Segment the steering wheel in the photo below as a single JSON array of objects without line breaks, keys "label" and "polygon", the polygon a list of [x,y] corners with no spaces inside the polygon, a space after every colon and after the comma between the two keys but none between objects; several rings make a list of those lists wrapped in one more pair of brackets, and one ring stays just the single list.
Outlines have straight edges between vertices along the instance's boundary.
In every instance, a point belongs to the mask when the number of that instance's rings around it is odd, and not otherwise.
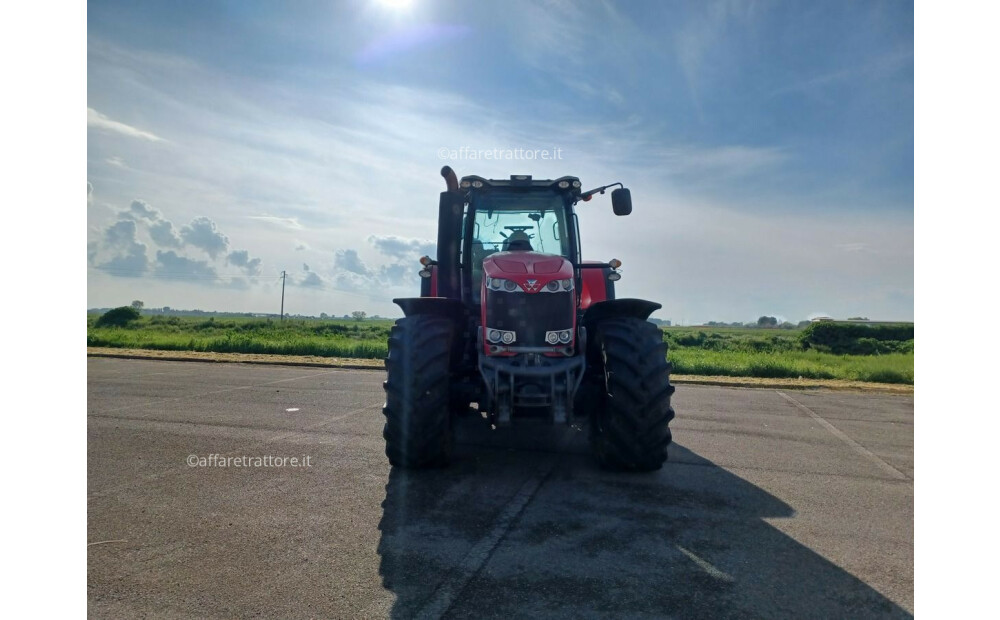
[{"label": "steering wheel", "polygon": [[[505,226],[505,228],[514,232],[523,232],[534,227],[530,225],[512,225],[510,226]],[[502,232],[498,232],[504,239],[508,239],[508,235]],[[534,235],[527,235],[529,239],[534,237]]]}]

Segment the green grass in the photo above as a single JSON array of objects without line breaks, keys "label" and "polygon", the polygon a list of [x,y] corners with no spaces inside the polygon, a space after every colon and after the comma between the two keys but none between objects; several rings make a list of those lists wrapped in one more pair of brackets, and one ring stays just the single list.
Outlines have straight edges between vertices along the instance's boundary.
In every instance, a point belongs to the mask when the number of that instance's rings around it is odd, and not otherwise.
[{"label": "green grass", "polygon": [[381,359],[387,355],[387,337],[392,321],[310,320],[226,319],[183,317],[147,316],[125,328],[98,328],[93,325],[96,317],[88,316],[87,346],[187,351],[235,352],[239,353],[305,355],[370,359]]},{"label": "green grass", "polygon": [[[287,320],[283,322],[271,319],[146,316],[124,328],[95,328],[97,315],[88,315],[87,345],[97,347],[298,355],[370,359],[383,359],[387,354],[387,340],[392,320]],[[677,374],[734,376],[739,377],[832,379],[909,384],[914,383],[914,353],[910,352],[875,355],[840,355],[802,349],[798,330],[715,327],[670,327],[662,329],[669,346],[669,357]]]},{"label": "green grass", "polygon": [[802,330],[739,328],[733,327],[668,327],[663,329],[665,341],[669,344],[669,357],[677,374],[739,376],[743,377],[832,379],[907,384],[914,384],[914,357],[911,340],[907,352],[872,355],[842,355],[803,349],[799,337]]},{"label": "green grass", "polygon": [[775,353],[800,350],[799,335],[801,330],[741,328],[728,327],[667,327],[662,329],[665,339],[672,349],[695,349],[717,351],[766,352]]},{"label": "green grass", "polygon": [[914,358],[912,353],[897,353],[872,356],[838,355],[813,351],[791,351],[779,353],[701,350],[688,348],[679,348],[669,350],[668,358],[673,364],[674,372],[678,374],[776,378],[836,379],[885,383],[914,384]]}]

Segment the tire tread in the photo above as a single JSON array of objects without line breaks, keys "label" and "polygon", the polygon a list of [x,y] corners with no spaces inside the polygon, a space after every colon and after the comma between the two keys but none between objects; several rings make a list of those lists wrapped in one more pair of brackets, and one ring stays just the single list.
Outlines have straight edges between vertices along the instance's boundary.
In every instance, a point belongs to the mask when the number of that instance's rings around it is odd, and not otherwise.
[{"label": "tire tread", "polygon": [[454,336],[454,327],[448,319],[430,315],[416,315],[398,320],[391,329],[388,343],[389,353],[385,361],[387,378],[383,384],[386,396],[383,412],[385,419],[383,434],[386,444],[386,454],[392,466],[415,469],[442,466],[448,463],[452,444],[449,404],[451,342]]},{"label": "tire tread", "polygon": [[603,392],[603,403],[595,410],[591,425],[591,440],[595,455],[603,468],[624,471],[650,471],[660,469],[667,458],[667,448],[673,439],[669,425],[675,414],[670,402],[674,389],[669,379],[671,364],[666,360],[667,346],[658,327],[644,320],[628,317],[603,320],[597,327],[595,345],[601,349],[607,387]]}]

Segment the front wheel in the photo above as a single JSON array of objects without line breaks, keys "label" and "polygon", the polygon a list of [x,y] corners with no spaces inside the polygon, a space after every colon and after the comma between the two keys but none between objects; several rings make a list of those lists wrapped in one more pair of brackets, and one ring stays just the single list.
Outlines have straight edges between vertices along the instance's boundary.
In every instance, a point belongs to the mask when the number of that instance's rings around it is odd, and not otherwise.
[{"label": "front wheel", "polygon": [[454,330],[452,322],[445,318],[428,315],[416,315],[398,320],[390,332],[386,362],[387,376],[384,386],[386,397],[383,413],[386,419],[383,434],[386,444],[386,455],[393,466],[414,469],[446,465],[450,456],[452,441],[451,415],[449,398],[450,382],[450,360]]},{"label": "front wheel", "polygon": [[669,423],[675,415],[670,402],[674,389],[669,380],[670,366],[666,359],[667,346],[658,327],[642,319],[623,317],[605,320],[597,325],[594,343],[602,366],[604,382],[591,421],[591,442],[594,453],[601,466],[609,469],[629,471],[651,471],[659,469],[667,458],[667,447],[672,439]]}]

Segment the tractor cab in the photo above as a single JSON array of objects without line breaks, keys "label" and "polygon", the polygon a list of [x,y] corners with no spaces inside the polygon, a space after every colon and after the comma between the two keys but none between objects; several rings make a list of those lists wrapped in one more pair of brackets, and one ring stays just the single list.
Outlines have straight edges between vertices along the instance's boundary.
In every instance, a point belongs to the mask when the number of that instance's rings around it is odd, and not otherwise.
[{"label": "tractor cab", "polygon": [[[468,201],[464,206],[460,263],[463,267],[462,289],[470,303],[480,305],[484,260],[492,255],[511,252],[533,252],[562,257],[571,262],[576,262],[578,243],[572,208],[572,183],[580,184],[579,180],[570,178],[533,184],[528,177],[512,177],[510,181],[491,181],[477,177],[464,177],[459,185],[468,189]],[[505,259],[518,261],[517,255]],[[564,188],[559,187],[560,181],[565,184]]]}]

